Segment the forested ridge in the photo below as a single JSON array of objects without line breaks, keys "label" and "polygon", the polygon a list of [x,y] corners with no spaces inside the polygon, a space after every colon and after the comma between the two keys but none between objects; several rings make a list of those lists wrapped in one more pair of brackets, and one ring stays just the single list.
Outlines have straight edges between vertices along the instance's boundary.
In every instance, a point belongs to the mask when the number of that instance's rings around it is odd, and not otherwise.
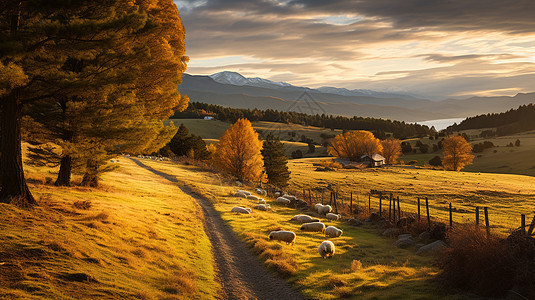
[{"label": "forested ridge", "polygon": [[455,124],[447,128],[450,131],[456,131],[472,129],[492,128],[496,128],[495,135],[502,136],[535,129],[535,104],[521,105],[516,109],[512,109],[506,112],[500,113],[492,113],[470,117],[464,120],[459,124]]},{"label": "forested ridge", "polygon": [[395,121],[384,119],[354,116],[350,118],[342,116],[337,116],[322,114],[311,115],[292,111],[281,111],[269,109],[265,110],[252,109],[242,109],[226,107],[198,102],[191,102],[187,109],[182,112],[177,112],[172,118],[178,119],[191,118],[202,118],[208,115],[212,115],[219,120],[232,123],[241,118],[245,118],[251,121],[264,121],[290,123],[303,125],[345,130],[367,130],[374,131],[379,138],[384,138],[386,133],[392,133],[394,137],[402,139],[411,137],[424,136],[435,133],[433,130],[426,126],[413,123],[406,123],[402,121]]}]

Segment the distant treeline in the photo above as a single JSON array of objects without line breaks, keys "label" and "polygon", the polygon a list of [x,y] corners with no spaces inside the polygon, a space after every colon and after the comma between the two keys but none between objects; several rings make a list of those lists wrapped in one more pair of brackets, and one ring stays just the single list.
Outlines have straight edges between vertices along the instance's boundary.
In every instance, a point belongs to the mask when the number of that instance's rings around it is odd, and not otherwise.
[{"label": "distant treeline", "polygon": [[447,128],[448,131],[456,131],[472,129],[493,128],[497,128],[494,134],[500,136],[509,135],[535,129],[535,104],[521,105],[518,109],[512,109],[503,113],[495,113],[475,116],[467,118],[457,125],[453,125]]},{"label": "distant treeline", "polygon": [[322,114],[310,115],[303,113],[288,111],[248,109],[242,109],[232,108],[197,102],[191,102],[186,110],[182,112],[177,112],[172,118],[180,119],[189,118],[201,118],[210,115],[221,121],[234,122],[240,118],[245,118],[251,121],[264,121],[288,123],[334,129],[349,130],[366,130],[373,131],[378,138],[385,138],[390,132],[396,138],[403,139],[413,137],[422,137],[436,133],[427,126],[411,123],[407,123],[400,121],[395,121],[384,119],[365,117],[359,117],[355,116],[350,118],[342,116],[337,116]]}]

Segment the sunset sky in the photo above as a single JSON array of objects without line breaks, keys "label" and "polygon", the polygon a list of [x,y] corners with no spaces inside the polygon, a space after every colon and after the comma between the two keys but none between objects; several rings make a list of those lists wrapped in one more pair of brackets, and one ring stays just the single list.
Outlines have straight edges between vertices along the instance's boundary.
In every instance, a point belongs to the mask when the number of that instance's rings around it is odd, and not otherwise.
[{"label": "sunset sky", "polygon": [[327,0],[300,1],[254,0],[233,1],[217,0],[175,1],[179,8],[186,31],[187,54],[191,59],[188,70],[189,74],[206,75],[225,70],[238,72],[248,77],[260,77],[276,81],[284,81],[295,85],[312,87],[329,86],[413,93],[435,99],[476,95],[514,95],[520,92],[534,92],[535,85],[535,0],[443,0],[359,0],[355,1]]}]

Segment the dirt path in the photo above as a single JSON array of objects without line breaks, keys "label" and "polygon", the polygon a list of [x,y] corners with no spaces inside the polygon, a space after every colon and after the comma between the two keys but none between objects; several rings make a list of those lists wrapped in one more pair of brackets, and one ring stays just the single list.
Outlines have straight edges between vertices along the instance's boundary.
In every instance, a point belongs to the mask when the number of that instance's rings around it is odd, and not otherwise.
[{"label": "dirt path", "polygon": [[[275,299],[279,300],[288,299],[306,299],[294,290],[282,279],[275,275],[270,273],[247,248],[230,227],[220,216],[209,201],[193,193],[186,186],[178,186],[182,191],[197,201],[203,210],[205,222],[205,229],[212,245],[212,250],[217,269],[217,280],[221,283],[222,289],[221,299]],[[165,178],[170,181],[176,183],[178,182],[175,177],[159,171],[147,166],[138,160],[131,158],[137,165]]]}]

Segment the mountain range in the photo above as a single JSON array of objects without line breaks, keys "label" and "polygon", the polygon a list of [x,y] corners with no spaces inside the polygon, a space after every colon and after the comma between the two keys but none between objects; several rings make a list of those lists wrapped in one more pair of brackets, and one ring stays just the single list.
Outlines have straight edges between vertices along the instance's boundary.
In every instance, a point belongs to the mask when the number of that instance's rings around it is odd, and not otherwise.
[{"label": "mountain range", "polygon": [[320,113],[348,116],[358,116],[382,118],[411,122],[452,118],[462,118],[479,114],[500,112],[515,108],[521,105],[535,102],[535,93],[522,93],[512,97],[507,96],[495,97],[473,97],[466,99],[447,99],[440,101],[433,101],[410,95],[359,89],[351,90],[333,87],[323,87],[316,89],[296,86],[283,82],[276,82],[260,78],[247,78],[238,73],[225,71],[208,76],[184,74],[182,84],[178,86],[180,92],[189,96],[191,101],[208,103],[237,108],[289,110],[312,114]]}]

